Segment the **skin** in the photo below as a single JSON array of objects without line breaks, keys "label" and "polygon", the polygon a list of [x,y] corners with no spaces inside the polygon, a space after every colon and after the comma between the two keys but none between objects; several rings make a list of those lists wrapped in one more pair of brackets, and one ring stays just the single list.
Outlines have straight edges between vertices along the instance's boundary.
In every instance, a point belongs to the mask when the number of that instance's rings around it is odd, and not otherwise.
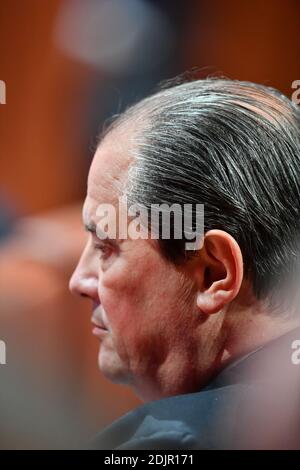
[{"label": "skin", "polygon": [[86,197],[83,209],[83,222],[90,232],[82,255],[70,281],[71,292],[88,297],[93,303],[92,323],[107,328],[94,331],[100,342],[98,362],[101,371],[109,380],[130,385],[139,397],[145,401],[199,390],[221,369],[229,362],[292,328],[292,324],[274,318],[253,296],[251,286],[243,276],[243,261],[241,251],[236,241],[226,231],[212,230],[205,234],[203,246],[195,259],[180,268],[165,260],[153,240],[113,240],[113,245],[108,241],[99,240],[92,227],[97,223],[97,208],[100,203],[109,203],[117,207],[120,188],[125,179],[132,156],[132,140],[135,130],[129,125],[123,124],[107,134],[97,150],[90,169]]}]

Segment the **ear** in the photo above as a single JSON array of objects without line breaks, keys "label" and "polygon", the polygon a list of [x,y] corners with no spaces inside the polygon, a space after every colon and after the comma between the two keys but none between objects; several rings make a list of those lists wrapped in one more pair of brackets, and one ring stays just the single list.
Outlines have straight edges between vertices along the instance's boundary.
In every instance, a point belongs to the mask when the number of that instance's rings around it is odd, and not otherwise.
[{"label": "ear", "polygon": [[230,303],[237,295],[240,289],[243,278],[243,260],[240,248],[238,244],[234,238],[226,232],[221,230],[210,230],[205,234],[202,248],[197,259],[195,269],[196,280],[198,289],[197,294],[197,306],[203,313],[208,314],[218,313],[225,305]]}]

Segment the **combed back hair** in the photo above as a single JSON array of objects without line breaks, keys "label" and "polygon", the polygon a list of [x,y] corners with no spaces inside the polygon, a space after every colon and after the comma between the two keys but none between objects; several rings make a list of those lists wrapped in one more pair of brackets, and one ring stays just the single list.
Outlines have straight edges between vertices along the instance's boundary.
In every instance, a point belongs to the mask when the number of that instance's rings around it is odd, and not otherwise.
[{"label": "combed back hair", "polygon": [[[219,229],[226,231],[238,242],[243,256],[245,276],[252,281],[254,293],[258,299],[263,299],[276,290],[283,279],[290,281],[290,276],[298,267],[300,228],[300,113],[299,107],[275,89],[257,84],[220,78],[209,78],[184,83],[161,90],[132,106],[113,122],[111,128],[130,122],[137,128],[134,133],[134,160],[129,170],[126,190],[129,203],[142,204],[150,209],[151,204],[204,204],[204,231]],[[194,253],[185,252],[185,240],[161,239],[159,245],[165,257],[176,264],[184,262]]]}]

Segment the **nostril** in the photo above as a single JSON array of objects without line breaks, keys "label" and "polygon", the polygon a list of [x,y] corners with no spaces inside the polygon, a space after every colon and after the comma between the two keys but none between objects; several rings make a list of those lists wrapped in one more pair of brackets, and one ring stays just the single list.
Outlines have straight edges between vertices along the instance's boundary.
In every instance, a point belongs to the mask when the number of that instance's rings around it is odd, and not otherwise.
[{"label": "nostril", "polygon": [[80,296],[85,298],[89,298],[88,294],[82,293],[80,293]]},{"label": "nostril", "polygon": [[98,300],[97,285],[97,280],[96,278],[84,275],[76,275],[78,276],[73,276],[70,282],[70,289],[73,294],[77,294],[82,298],[87,298],[93,300]]}]

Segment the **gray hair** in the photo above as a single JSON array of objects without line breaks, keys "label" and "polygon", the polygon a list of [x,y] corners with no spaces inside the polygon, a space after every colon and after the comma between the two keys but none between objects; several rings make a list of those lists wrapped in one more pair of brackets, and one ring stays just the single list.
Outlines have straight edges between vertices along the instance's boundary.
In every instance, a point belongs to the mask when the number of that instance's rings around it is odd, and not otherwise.
[{"label": "gray hair", "polygon": [[[128,121],[136,122],[139,130],[135,133],[135,159],[128,173],[127,195],[131,203],[138,203],[150,208],[150,204],[205,204],[204,230],[221,229],[232,235],[239,244],[244,260],[245,276],[251,280],[256,297],[261,300],[272,291],[280,280],[298,266],[300,226],[300,111],[297,106],[275,89],[253,83],[214,78],[210,78],[181,84],[160,91],[129,108],[113,124],[112,128]],[[184,248],[184,240],[162,240],[158,241],[163,254],[174,263],[181,263],[191,255]]]}]

